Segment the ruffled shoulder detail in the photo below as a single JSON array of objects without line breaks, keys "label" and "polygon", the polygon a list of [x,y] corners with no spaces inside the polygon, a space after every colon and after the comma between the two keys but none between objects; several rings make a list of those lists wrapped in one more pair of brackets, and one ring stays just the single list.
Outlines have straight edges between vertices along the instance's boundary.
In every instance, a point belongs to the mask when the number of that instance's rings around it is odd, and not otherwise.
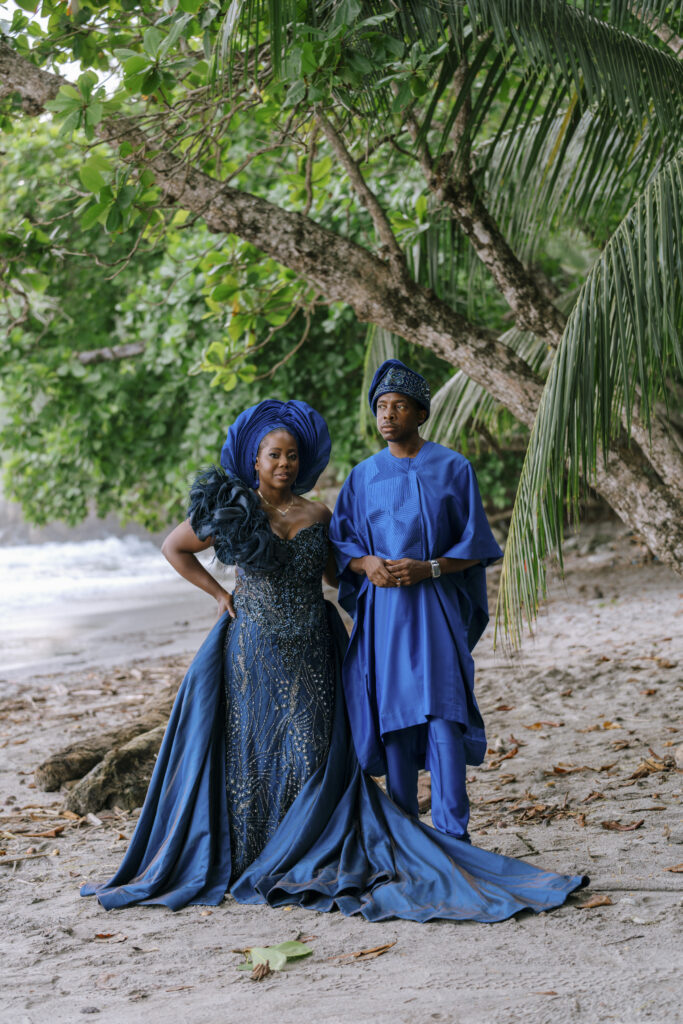
[{"label": "ruffled shoulder detail", "polygon": [[269,572],[282,567],[290,558],[288,547],[276,537],[254,492],[237,477],[226,474],[221,468],[213,466],[198,475],[191,488],[188,515],[193,530],[201,541],[213,537],[216,556],[222,563],[229,565],[235,564],[253,571]]}]

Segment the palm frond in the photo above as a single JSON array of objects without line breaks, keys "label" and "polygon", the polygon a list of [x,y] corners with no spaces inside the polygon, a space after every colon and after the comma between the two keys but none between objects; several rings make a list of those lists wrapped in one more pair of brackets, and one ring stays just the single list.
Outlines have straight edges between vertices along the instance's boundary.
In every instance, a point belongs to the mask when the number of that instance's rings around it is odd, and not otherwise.
[{"label": "palm frond", "polygon": [[501,47],[512,44],[522,61],[542,71],[547,70],[571,92],[585,96],[589,105],[607,99],[615,115],[622,120],[657,120],[664,131],[679,132],[683,97],[683,66],[674,56],[634,35],[592,15],[563,0],[470,0],[469,9],[480,30],[492,29]]},{"label": "palm frond", "polygon": [[490,209],[510,243],[521,258],[530,262],[553,228],[559,229],[623,217],[634,202],[636,189],[646,183],[675,151],[675,139],[664,137],[648,122],[634,135],[622,132],[603,103],[599,109],[588,109],[574,118],[575,109],[570,102],[565,112],[557,111],[550,120],[545,115],[523,131],[507,133],[496,145],[486,146],[478,161]]},{"label": "palm frond", "polygon": [[591,270],[574,306],[547,380],[525,458],[507,542],[496,615],[496,632],[501,626],[513,644],[521,640],[523,614],[531,625],[545,588],[544,557],[554,547],[561,561],[565,507],[576,511],[583,477],[590,482],[600,458],[606,462],[609,443],[625,423],[628,430],[636,400],[640,419],[649,429],[656,401],[666,401],[669,389],[683,379],[683,149],[653,179],[617,229]]},{"label": "palm frond", "polygon": [[[487,393],[485,389],[458,370],[434,395],[431,402],[431,415],[422,431],[424,436],[434,441],[452,446],[462,443],[462,439],[482,426],[493,436],[504,444],[513,422],[501,405]],[[522,357],[537,374],[544,374],[552,361],[552,354],[545,343],[531,332],[525,332],[513,328],[500,336],[499,340],[506,344],[517,354]]]}]

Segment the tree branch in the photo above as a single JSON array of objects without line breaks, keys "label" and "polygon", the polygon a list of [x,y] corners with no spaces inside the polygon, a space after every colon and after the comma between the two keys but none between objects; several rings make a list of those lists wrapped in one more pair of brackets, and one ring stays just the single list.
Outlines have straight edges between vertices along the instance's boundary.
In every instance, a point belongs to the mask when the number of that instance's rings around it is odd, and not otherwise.
[{"label": "tree branch", "polygon": [[332,148],[346,172],[353,188],[361,203],[371,216],[377,234],[397,270],[403,272],[405,265],[404,254],[395,237],[386,214],[378,199],[369,187],[361,173],[358,165],[349,152],[340,136],[319,108],[316,112],[316,118]]},{"label": "tree branch", "polygon": [[308,217],[313,203],[313,186],[312,182],[317,144],[317,126],[311,132],[306,157],[305,183],[306,195],[307,196],[305,205],[302,211],[302,215]]},{"label": "tree branch", "polygon": [[87,366],[102,362],[115,361],[124,359],[140,355],[144,353],[146,346],[144,343],[131,343],[91,350],[76,352],[75,357],[82,365]]},{"label": "tree branch", "polygon": [[[410,134],[418,148],[418,157],[429,188],[438,200],[448,208],[463,232],[468,238],[479,258],[489,270],[497,286],[513,312],[517,326],[541,336],[554,347],[558,346],[567,320],[546,294],[547,290],[534,280],[533,273],[526,269],[513,251],[477,193],[472,180],[469,163],[470,155],[466,120],[470,106],[467,101],[461,108],[454,124],[451,136],[455,149],[453,154],[446,154],[435,163],[424,140],[420,141],[420,127],[412,115],[407,121]],[[467,76],[467,69],[464,63],[455,74],[461,88]]]},{"label": "tree branch", "polygon": [[[372,322],[436,353],[448,363],[459,367],[494,396],[524,424],[532,424],[543,384],[527,365],[489,330],[473,325],[430,291],[403,274],[400,280],[386,262],[354,242],[320,226],[315,221],[215,180],[149,139],[133,117],[119,116],[103,120],[95,129],[99,139],[119,145],[124,138],[131,143],[131,153],[124,159],[132,164],[143,163],[154,171],[163,194],[160,206],[181,207],[202,217],[211,232],[238,235],[311,282],[328,301],[348,304],[361,322]],[[16,92],[27,109],[36,115],[66,80],[37,67],[0,40],[0,98]]]}]

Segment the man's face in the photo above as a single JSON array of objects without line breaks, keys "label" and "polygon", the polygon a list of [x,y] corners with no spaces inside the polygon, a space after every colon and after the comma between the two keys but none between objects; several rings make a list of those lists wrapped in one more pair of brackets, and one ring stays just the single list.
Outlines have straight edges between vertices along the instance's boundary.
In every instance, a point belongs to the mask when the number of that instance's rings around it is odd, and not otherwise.
[{"label": "man's face", "polygon": [[426,419],[426,411],[413,399],[400,393],[389,392],[380,396],[376,404],[377,425],[379,432],[387,442],[402,442],[416,435],[420,426]]}]

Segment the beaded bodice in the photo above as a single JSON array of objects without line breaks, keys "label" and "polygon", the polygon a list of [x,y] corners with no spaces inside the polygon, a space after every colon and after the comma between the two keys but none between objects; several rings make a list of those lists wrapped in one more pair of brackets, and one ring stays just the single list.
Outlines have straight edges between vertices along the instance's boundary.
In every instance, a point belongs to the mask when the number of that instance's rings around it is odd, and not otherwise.
[{"label": "beaded bodice", "polygon": [[322,573],[326,563],[328,550],[327,527],[319,521],[302,529],[290,540],[278,539],[279,543],[287,546],[290,558],[282,567],[267,573],[239,569],[234,599],[236,609],[243,612],[262,629],[292,643],[298,641],[309,642],[312,633],[323,628],[325,615],[322,587]]}]

